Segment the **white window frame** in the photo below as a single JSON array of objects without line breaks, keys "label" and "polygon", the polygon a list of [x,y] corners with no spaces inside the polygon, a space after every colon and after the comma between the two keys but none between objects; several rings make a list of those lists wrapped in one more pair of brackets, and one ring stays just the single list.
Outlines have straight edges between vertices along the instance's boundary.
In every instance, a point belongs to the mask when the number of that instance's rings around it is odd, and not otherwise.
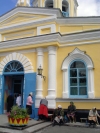
[{"label": "white window frame", "polygon": [[94,98],[94,94],[95,96],[94,91],[94,73],[93,71],[94,65],[91,59],[88,55],[86,55],[84,51],[82,51],[77,48],[75,48],[75,50],[67,56],[64,60],[62,64],[63,78],[63,98],[70,98],[69,93],[70,89],[69,91],[69,84],[68,80],[69,82],[68,78],[69,80],[68,73],[68,69],[71,62],[75,60],[82,60],[86,63],[87,67],[87,69],[88,73],[87,71],[88,77],[87,76],[88,80],[88,84],[87,89],[88,87],[88,93],[87,91],[88,95],[88,98]]}]

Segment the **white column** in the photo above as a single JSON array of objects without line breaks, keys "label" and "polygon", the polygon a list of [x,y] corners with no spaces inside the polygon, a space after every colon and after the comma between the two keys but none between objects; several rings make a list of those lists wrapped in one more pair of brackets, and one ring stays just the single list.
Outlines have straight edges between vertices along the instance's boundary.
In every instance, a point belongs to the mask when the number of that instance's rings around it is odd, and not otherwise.
[{"label": "white column", "polygon": [[88,98],[94,98],[94,80],[93,69],[92,68],[88,68]]},{"label": "white column", "polygon": [[56,94],[56,53],[57,47],[53,46],[50,46],[46,49],[48,49],[48,94],[47,98],[48,102],[48,107],[51,108],[55,108],[56,106],[56,100],[55,102]]},{"label": "white column", "polygon": [[[40,75],[37,75],[37,79],[36,90],[36,97],[35,104],[35,108],[38,108],[39,107],[41,98],[43,98],[42,91],[43,93],[43,81],[42,83],[43,79],[43,77],[42,79]],[[42,48],[38,48],[36,49],[37,53],[37,70],[41,64],[42,69],[43,67],[43,49]]]},{"label": "white column", "polygon": [[39,0],[39,7],[42,7],[42,0]]},{"label": "white column", "polygon": [[57,48],[53,46],[49,46],[48,49],[48,62],[49,60],[48,65],[49,68],[48,69],[48,97],[53,98],[57,97],[56,96],[56,50]]},{"label": "white column", "polygon": [[[40,75],[37,75],[37,83],[36,94],[36,98],[42,98],[43,97],[42,93],[43,89],[43,84],[42,83],[43,77],[42,79]],[[38,48],[36,49],[37,53],[37,70],[41,64],[41,68],[43,68],[43,48]]]}]

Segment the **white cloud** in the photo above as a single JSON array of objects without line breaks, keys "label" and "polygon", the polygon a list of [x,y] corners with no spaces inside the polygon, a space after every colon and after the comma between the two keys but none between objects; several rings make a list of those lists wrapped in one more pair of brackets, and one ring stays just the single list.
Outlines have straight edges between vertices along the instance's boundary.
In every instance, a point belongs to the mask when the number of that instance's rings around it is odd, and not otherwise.
[{"label": "white cloud", "polygon": [[78,11],[77,12],[78,16],[100,16],[100,0],[77,0],[79,5],[78,7]]}]

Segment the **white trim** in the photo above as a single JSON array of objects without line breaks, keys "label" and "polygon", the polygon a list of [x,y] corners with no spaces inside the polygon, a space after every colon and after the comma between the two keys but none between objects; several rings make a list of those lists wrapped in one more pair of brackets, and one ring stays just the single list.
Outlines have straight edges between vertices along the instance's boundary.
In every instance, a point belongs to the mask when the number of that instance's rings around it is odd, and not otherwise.
[{"label": "white trim", "polygon": [[[37,81],[36,94],[36,98],[43,98],[42,91],[43,93],[43,77],[42,79],[40,75],[37,75]],[[36,49],[37,53],[37,70],[41,64],[41,68],[43,68],[43,53],[44,49],[42,48],[38,48]]]},{"label": "white trim", "polygon": [[[94,79],[93,70],[94,66],[92,61],[91,58],[82,51],[77,48],[73,51],[73,52],[68,55],[69,56],[65,58],[62,64],[62,68],[61,68],[63,72],[63,76],[64,74],[63,79],[63,98],[69,98],[69,90],[68,85],[69,87],[68,82],[68,71],[67,73],[69,65],[72,61],[76,59],[83,60],[85,62],[88,69],[88,88],[87,86],[88,90],[88,98],[94,98]],[[66,79],[67,81],[67,86],[66,83]]]},{"label": "white trim", "polygon": [[75,99],[77,98],[71,99],[73,98],[66,98],[68,99],[64,98],[56,98],[56,102],[64,102],[62,103],[66,102],[64,103],[70,103],[70,101],[74,101],[75,103],[78,102],[79,103],[86,102],[84,103],[88,102],[89,103],[94,102],[98,103],[96,102],[100,103],[100,98],[93,98],[95,99],[91,98],[93,99],[89,98],[84,99],[86,98],[81,99],[83,98],[80,99],[80,98]]},{"label": "white trim", "polygon": [[21,22],[18,24],[13,24],[9,26],[2,26],[2,28],[0,28],[0,31],[1,33],[6,32],[9,30],[14,30],[15,31],[19,29],[17,28],[25,29],[25,27],[30,26],[32,26],[33,29],[33,24],[35,28],[35,25],[42,23],[48,22],[52,22],[50,21],[55,20],[56,17],[55,16],[51,16],[47,18],[42,18],[37,20],[33,20],[28,22]]},{"label": "white trim", "polygon": [[49,99],[54,98],[56,98],[56,83],[57,85],[56,76],[56,63],[57,59],[56,61],[56,55],[57,47],[53,46],[50,46],[46,49],[48,49],[48,94],[47,98],[51,98]]},{"label": "white trim", "polygon": [[37,27],[37,35],[41,35],[41,30],[43,29],[50,28],[51,30],[50,34],[51,33],[55,33],[56,32],[56,28],[55,24],[50,24],[52,25],[49,25]]},{"label": "white trim", "polygon": [[[10,62],[11,61],[16,60],[20,62],[21,62],[22,66],[23,64],[24,69],[24,73],[34,72],[33,69],[32,63],[30,61],[27,57],[19,53],[13,52],[15,53],[12,53],[6,56],[0,63],[0,69],[1,67],[0,72],[0,74],[3,74],[3,70],[6,64]],[[26,64],[27,64],[27,65],[26,66]]]},{"label": "white trim", "polygon": [[[33,46],[40,43],[40,44],[43,43],[50,42],[48,43],[53,42],[58,42],[60,45],[60,47],[77,45],[90,44],[90,45],[94,43],[100,43],[100,31],[98,30],[99,31],[89,32],[87,34],[87,32],[75,34],[68,35],[62,36],[58,33],[45,35],[35,37],[31,37],[19,39],[14,40],[10,41],[8,41],[0,42],[0,49],[9,48],[20,46],[28,46],[33,45]],[[86,41],[84,42],[82,44],[82,41]],[[93,40],[94,38],[94,41],[90,41],[91,40]],[[88,42],[89,39],[90,42]]]},{"label": "white trim", "polygon": [[53,10],[49,8],[50,9],[42,8],[35,8],[31,7],[33,8],[29,7],[31,8],[25,7],[18,7],[12,10],[6,14],[4,14],[4,15],[0,17],[0,23],[4,21],[18,13],[21,14],[19,13],[24,13],[29,14],[27,13],[32,14],[34,15],[35,14],[43,15],[47,15],[59,17],[62,17],[62,15],[59,9],[53,9]]}]

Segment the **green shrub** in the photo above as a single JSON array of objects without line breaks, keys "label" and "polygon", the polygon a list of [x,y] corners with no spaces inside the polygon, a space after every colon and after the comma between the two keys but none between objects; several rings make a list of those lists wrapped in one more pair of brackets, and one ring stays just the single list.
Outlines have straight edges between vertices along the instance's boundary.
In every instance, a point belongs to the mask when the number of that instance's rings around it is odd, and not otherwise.
[{"label": "green shrub", "polygon": [[14,119],[23,118],[29,117],[27,111],[27,109],[21,108],[17,106],[13,106],[11,110],[11,111],[8,116],[14,118]]}]

